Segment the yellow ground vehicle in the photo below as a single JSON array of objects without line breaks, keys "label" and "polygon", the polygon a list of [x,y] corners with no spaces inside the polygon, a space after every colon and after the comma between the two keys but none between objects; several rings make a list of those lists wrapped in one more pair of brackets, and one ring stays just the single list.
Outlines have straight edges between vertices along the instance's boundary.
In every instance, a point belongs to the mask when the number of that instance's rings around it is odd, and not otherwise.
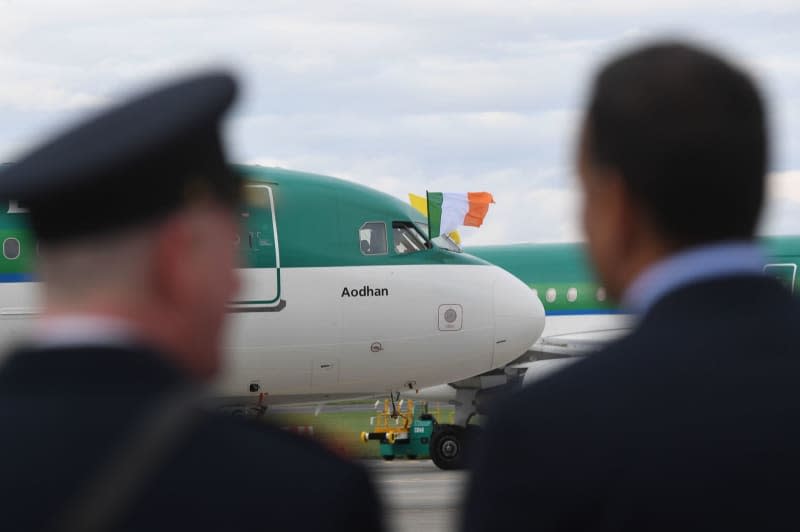
[{"label": "yellow ground vehicle", "polygon": [[395,405],[394,401],[384,400],[383,411],[372,419],[373,431],[361,433],[361,440],[366,443],[372,440],[380,441],[380,454],[386,460],[392,460],[397,456],[405,456],[410,459],[421,458],[426,458],[430,456],[429,446],[431,436],[437,424],[435,419],[424,408],[419,416],[415,417],[415,404],[410,400],[405,404]]}]

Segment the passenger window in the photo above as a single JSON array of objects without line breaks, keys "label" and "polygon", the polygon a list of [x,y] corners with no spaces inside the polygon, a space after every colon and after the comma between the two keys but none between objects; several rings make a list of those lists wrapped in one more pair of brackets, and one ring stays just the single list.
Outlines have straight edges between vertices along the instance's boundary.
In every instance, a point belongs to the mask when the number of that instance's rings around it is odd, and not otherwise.
[{"label": "passenger window", "polygon": [[793,293],[797,269],[797,265],[793,263],[782,263],[780,264],[767,264],[764,268],[764,273],[769,276],[775,278],[791,292]]},{"label": "passenger window", "polygon": [[603,287],[599,287],[596,292],[596,298],[598,302],[605,302],[607,298],[607,293],[605,288]]},{"label": "passenger window", "polygon": [[572,287],[568,289],[566,297],[569,302],[574,302],[577,300],[578,294],[577,288],[573,287]]},{"label": "passenger window", "polygon": [[386,226],[384,222],[367,222],[362,225],[359,230],[360,246],[361,253],[364,255],[383,255],[387,254],[388,246],[387,241]]},{"label": "passenger window", "polygon": [[20,243],[18,239],[13,237],[9,237],[4,240],[2,245],[3,255],[6,259],[11,260],[15,260],[20,257],[21,251],[21,247]]},{"label": "passenger window", "polygon": [[431,247],[430,243],[426,239],[411,222],[393,222],[393,240],[394,252],[399,255],[413,253],[425,250]]}]

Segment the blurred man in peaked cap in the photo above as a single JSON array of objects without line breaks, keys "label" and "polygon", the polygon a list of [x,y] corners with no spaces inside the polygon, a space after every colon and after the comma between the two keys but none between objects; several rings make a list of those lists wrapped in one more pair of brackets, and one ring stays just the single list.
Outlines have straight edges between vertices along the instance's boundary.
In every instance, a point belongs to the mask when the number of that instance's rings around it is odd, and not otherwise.
[{"label": "blurred man in peaked cap", "polygon": [[174,81],[108,110],[50,139],[16,162],[0,169],[0,198],[25,205],[33,232],[40,245],[39,274],[43,283],[44,309],[31,343],[11,353],[0,369],[0,521],[4,530],[355,530],[380,528],[376,499],[364,470],[331,455],[316,444],[265,426],[201,410],[199,386],[219,369],[226,307],[237,291],[235,237],[241,180],[226,160],[219,124],[236,97],[236,83],[226,72],[210,72]]},{"label": "blurred man in peaked cap", "polygon": [[762,274],[765,260],[754,236],[763,204],[768,151],[764,104],[755,84],[746,73],[714,53],[681,42],[657,42],[628,51],[604,65],[595,78],[584,117],[576,164],[583,196],[583,222],[590,259],[609,294],[640,319],[629,336],[509,398],[491,417],[476,458],[463,521],[463,530],[630,531],[790,530],[800,528],[794,485],[800,470],[800,393],[800,307],[784,286]]}]

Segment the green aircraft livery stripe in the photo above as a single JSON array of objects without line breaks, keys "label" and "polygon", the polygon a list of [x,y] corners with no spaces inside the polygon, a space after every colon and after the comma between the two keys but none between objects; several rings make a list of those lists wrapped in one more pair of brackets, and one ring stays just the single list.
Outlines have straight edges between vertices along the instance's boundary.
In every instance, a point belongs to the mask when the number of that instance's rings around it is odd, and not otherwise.
[{"label": "green aircraft livery stripe", "polygon": [[[467,254],[451,252],[435,245],[412,253],[402,251],[395,243],[394,222],[425,224],[427,219],[407,203],[387,194],[353,182],[326,176],[277,168],[243,165],[237,167],[251,186],[270,189],[270,195],[260,194],[263,205],[255,210],[244,204],[241,210],[241,230],[234,243],[240,251],[242,267],[247,268],[287,268],[318,268],[359,266],[452,265],[487,265],[484,261]],[[7,203],[0,203],[0,256],[0,282],[19,282],[33,280],[35,258],[38,253],[38,244],[29,230],[25,214],[20,214]],[[360,246],[360,230],[364,223],[382,223],[383,252],[374,254],[364,253]]]},{"label": "green aircraft livery stripe", "polygon": [[[584,244],[569,243],[545,244],[516,244],[466,247],[465,251],[502,268],[517,277],[538,294],[548,316],[604,314],[617,314],[621,312],[608,298],[590,265]],[[800,293],[800,276],[797,269],[800,264],[800,236],[781,236],[759,238],[768,266],[766,272],[780,281],[795,294]]]}]

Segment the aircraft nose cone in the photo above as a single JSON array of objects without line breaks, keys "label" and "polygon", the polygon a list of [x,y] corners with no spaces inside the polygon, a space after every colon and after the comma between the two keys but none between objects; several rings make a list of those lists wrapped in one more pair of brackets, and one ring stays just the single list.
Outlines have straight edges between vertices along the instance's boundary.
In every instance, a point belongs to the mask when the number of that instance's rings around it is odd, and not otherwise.
[{"label": "aircraft nose cone", "polygon": [[499,367],[509,363],[517,358],[530,348],[543,332],[545,321],[545,312],[542,303],[529,287],[517,278],[499,267],[494,287],[495,343],[494,348],[493,367]]}]

